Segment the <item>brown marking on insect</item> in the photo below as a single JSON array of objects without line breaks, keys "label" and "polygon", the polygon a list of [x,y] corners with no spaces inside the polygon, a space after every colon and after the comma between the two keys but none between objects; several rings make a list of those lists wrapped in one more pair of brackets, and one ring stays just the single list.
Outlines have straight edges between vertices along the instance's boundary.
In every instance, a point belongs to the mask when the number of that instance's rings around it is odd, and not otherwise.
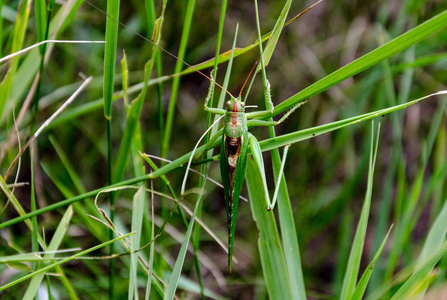
[{"label": "brown marking on insect", "polygon": [[231,240],[231,227],[233,216],[233,197],[234,179],[236,172],[238,160],[239,159],[242,145],[242,137],[235,138],[227,137],[225,140],[225,151],[228,161],[229,188],[229,220],[228,224],[229,234],[229,240]]}]

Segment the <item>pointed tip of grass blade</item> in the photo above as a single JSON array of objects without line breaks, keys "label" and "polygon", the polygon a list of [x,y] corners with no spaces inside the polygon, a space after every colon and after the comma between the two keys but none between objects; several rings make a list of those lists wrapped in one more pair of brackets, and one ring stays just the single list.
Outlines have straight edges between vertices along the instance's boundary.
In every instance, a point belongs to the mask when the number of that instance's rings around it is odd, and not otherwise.
[{"label": "pointed tip of grass blade", "polygon": [[232,268],[233,250],[234,241],[233,237],[232,239],[233,235],[231,231],[231,228],[230,228],[228,244],[229,245],[228,250],[228,269],[230,274],[232,272]]}]

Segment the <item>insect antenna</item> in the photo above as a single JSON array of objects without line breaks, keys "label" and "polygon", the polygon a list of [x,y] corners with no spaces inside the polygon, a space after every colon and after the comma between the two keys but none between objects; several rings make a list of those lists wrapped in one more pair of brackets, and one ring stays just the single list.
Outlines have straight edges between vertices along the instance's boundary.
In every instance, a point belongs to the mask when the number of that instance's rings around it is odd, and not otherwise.
[{"label": "insect antenna", "polygon": [[[283,28],[284,28],[289,25],[296,20],[302,16],[320,3],[324,1],[325,0],[320,0],[318,1],[307,8],[301,12],[284,24]],[[240,97],[244,89],[253,73],[261,58],[264,52],[267,47],[265,47],[254,64],[243,85],[240,91],[238,96]],[[266,37],[270,38],[271,34],[271,33]]]},{"label": "insect antenna", "polygon": [[[245,80],[245,81],[239,93],[238,97],[240,97],[243,91],[251,76],[259,62],[262,54],[261,54],[256,61],[253,66]],[[265,50],[264,48],[263,52]]]},{"label": "insect antenna", "polygon": [[106,12],[88,0],[85,0],[86,4],[87,3],[94,8],[99,11],[107,17],[113,20],[125,28],[133,33],[151,44],[172,57],[178,60],[188,67],[191,68],[201,75],[206,78],[228,94],[230,97],[234,98],[234,97],[231,93],[209,76],[205,74],[192,65],[181,59],[167,50],[157,44],[143,35],[126,25],[120,21],[111,16]]}]

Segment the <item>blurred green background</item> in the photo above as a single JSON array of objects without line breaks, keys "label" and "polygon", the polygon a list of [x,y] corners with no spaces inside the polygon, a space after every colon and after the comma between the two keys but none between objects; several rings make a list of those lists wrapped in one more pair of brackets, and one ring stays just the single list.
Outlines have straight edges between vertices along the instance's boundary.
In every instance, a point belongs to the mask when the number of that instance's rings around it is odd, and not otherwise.
[{"label": "blurred green background", "polygon": [[[400,286],[399,274],[412,264],[420,252],[428,232],[447,199],[446,176],[446,155],[447,143],[445,98],[437,97],[380,118],[381,128],[370,217],[361,266],[362,271],[372,259],[392,223],[395,227],[375,268],[369,287],[369,295],[392,282],[392,287],[380,297],[387,298]],[[371,123],[365,122],[292,145],[285,169],[298,236],[308,299],[338,298],[351,244],[366,191]],[[107,133],[102,103],[104,44],[55,44],[43,70],[38,96],[40,104],[36,115],[30,107],[19,127],[22,144],[78,87],[82,76],[94,76],[93,82],[78,98],[34,143],[34,169],[35,191],[39,208],[107,185]],[[272,87],[272,100],[277,104],[346,64],[447,9],[446,1],[352,1],[326,0],[285,28],[266,72]],[[414,46],[315,96],[275,129],[278,135],[332,122],[412,100],[444,89],[447,76],[447,31],[443,30]],[[227,255],[208,234],[201,234],[200,250],[213,267],[202,266],[204,287],[230,299],[267,299],[257,247],[258,232],[247,203],[241,200],[234,253],[239,262],[233,265],[233,273],[227,273]],[[198,73],[181,76],[170,147],[166,158],[172,160],[190,151],[206,129],[206,114],[203,107],[210,82]],[[13,125],[13,111],[18,115],[40,64],[38,52],[21,57],[0,123],[1,173],[5,173],[18,151]],[[214,57],[220,5],[219,1],[197,1],[184,60],[193,66]],[[57,40],[104,40],[106,16],[84,1],[67,1],[65,5],[72,5],[58,30]],[[166,79],[162,84],[149,87],[140,118],[142,152],[159,156],[161,143],[158,98],[162,103],[162,112],[166,115],[172,83]],[[106,298],[108,283],[108,259],[74,261],[62,267],[80,299]],[[129,86],[142,82],[144,65],[151,57],[152,45],[121,25],[119,26],[115,91],[122,91],[119,62],[126,52],[129,73]],[[221,52],[231,49],[236,23],[240,26],[237,47],[243,49],[257,40],[253,1],[228,1]],[[221,240],[226,241],[227,227],[222,189],[208,183],[204,192],[202,219]],[[104,225],[93,221],[96,235],[77,210],[60,248],[89,248],[104,241],[99,237],[106,232]],[[161,46],[171,53],[178,52],[187,1],[169,1],[161,34]],[[161,272],[174,262],[179,248],[177,240],[186,230],[179,216],[175,212],[156,246],[156,253],[164,258],[158,267]],[[0,256],[31,251],[30,232],[22,223],[1,229]],[[151,34],[143,1],[121,1],[120,22],[149,38]],[[3,2],[1,25],[1,57],[11,52],[16,13],[25,1]],[[260,52],[256,48],[235,58],[228,90],[234,95],[238,94]],[[117,97],[112,109],[112,159],[117,157],[126,119],[122,97]],[[262,34],[272,29],[283,6],[283,1],[259,1]],[[118,193],[116,214],[117,222],[130,227],[133,189]],[[38,216],[39,227],[50,240],[66,207]],[[127,270],[123,261],[116,259],[117,294],[121,296],[127,292]],[[432,291],[446,285],[446,261],[442,259],[439,266],[432,274]],[[22,47],[36,43],[35,11],[32,7]],[[263,106],[262,82],[258,76],[246,104]],[[183,272],[185,286],[197,280],[192,255],[187,255]],[[161,75],[172,75],[176,60],[161,51],[159,70]],[[1,223],[18,215],[5,196],[0,195]],[[26,211],[30,210],[30,186],[16,187],[15,194]],[[30,182],[30,166],[28,150],[22,158],[18,182]],[[172,205],[155,197],[158,225],[166,217]],[[185,169],[180,169],[166,175],[179,194]],[[5,298],[21,298],[25,281],[0,293]],[[9,282],[18,275],[3,263],[0,267],[0,285]],[[66,299],[62,282],[50,276],[55,298]],[[296,15],[314,2],[294,1],[288,16]],[[265,153],[266,170],[271,194],[274,186],[269,153]],[[85,213],[94,214],[93,198],[79,203]],[[60,153],[64,153],[79,181],[78,186],[69,173]],[[55,28],[63,7],[56,3],[51,16]],[[220,182],[218,162],[210,165],[210,177]],[[254,128],[251,132],[260,140],[267,138],[266,128]],[[198,187],[198,175],[189,175],[188,188]],[[135,177],[130,161],[123,179]],[[216,82],[222,82],[226,64],[221,64]],[[197,294],[179,291],[182,299],[197,298]],[[6,77],[8,63],[0,65],[1,78]],[[159,180],[154,180],[155,190],[166,190]],[[95,5],[105,10],[106,1],[94,1]],[[106,196],[100,196],[101,207],[107,206]],[[91,255],[109,255],[106,248]],[[161,3],[155,4],[156,15],[160,15]],[[129,93],[129,100],[134,99],[138,93]],[[192,209],[192,198],[184,202]],[[153,300],[160,296],[153,291]],[[11,174],[6,183],[14,181]]]}]

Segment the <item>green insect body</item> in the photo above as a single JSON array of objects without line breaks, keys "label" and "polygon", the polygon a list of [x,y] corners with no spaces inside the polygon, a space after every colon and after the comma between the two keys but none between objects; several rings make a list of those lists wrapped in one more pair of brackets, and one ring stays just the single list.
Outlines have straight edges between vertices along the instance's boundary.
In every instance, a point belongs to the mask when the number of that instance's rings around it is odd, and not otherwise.
[{"label": "green insect body", "polygon": [[231,273],[232,261],[234,237],[237,214],[239,199],[247,167],[246,162],[247,161],[249,133],[247,127],[247,117],[245,113],[244,104],[240,99],[235,98],[227,103],[227,107],[224,118],[224,134],[222,139],[220,167],[224,190],[226,206],[228,230],[228,242],[229,246],[228,257],[228,265]]},{"label": "green insect body", "polygon": [[[276,199],[278,184],[275,191],[273,202],[270,202],[263,164],[261,148],[257,140],[247,129],[251,126],[273,126],[281,123],[296,109],[302,104],[296,105],[290,110],[278,121],[270,121],[259,119],[272,113],[273,109],[273,105],[270,99],[270,91],[268,81],[267,84],[267,98],[269,110],[245,113],[245,105],[241,98],[232,97],[226,104],[226,109],[214,108],[208,106],[208,101],[210,97],[207,97],[204,108],[211,113],[221,115],[223,115],[224,123],[223,134],[220,153],[220,167],[226,205],[228,232],[228,261],[229,271],[231,272],[232,266],[233,248],[237,214],[239,199],[247,168],[247,162],[248,150],[251,149],[251,153],[263,176],[263,185],[261,188],[265,191],[266,206],[267,210],[271,210],[274,206]],[[210,145],[218,135],[216,135],[207,143]],[[210,86],[210,91],[213,91],[214,79]],[[285,162],[285,155],[282,162],[281,170]],[[278,182],[282,175],[282,170],[278,177]],[[200,153],[199,157],[204,153]]]}]

